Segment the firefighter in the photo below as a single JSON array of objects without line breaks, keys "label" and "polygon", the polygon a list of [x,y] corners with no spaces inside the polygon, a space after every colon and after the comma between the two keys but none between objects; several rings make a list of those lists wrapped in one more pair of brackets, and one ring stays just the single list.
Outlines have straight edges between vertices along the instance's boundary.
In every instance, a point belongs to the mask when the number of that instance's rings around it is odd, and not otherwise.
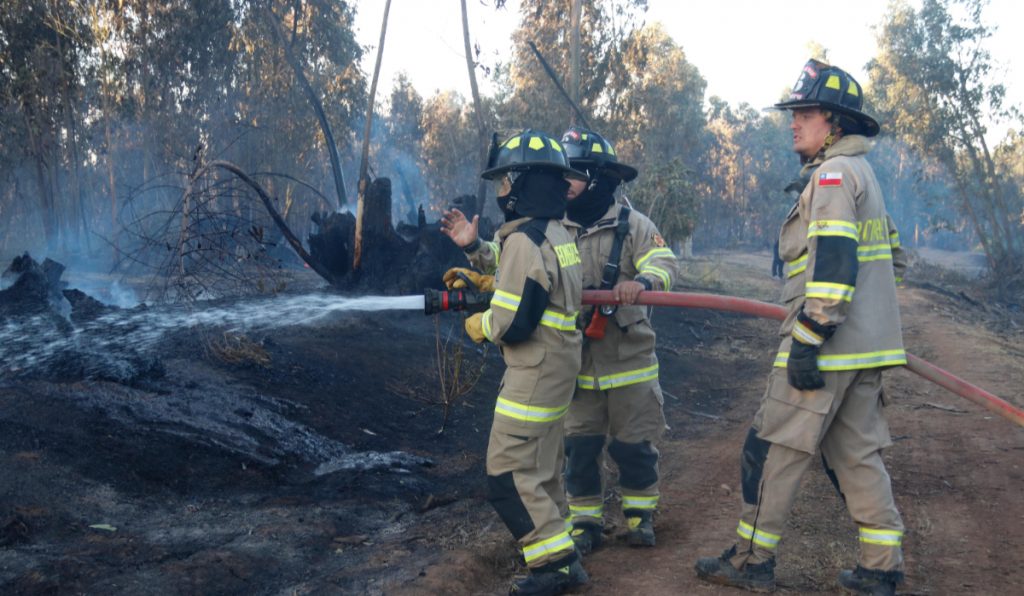
[{"label": "firefighter", "polygon": [[498,204],[505,218],[492,243],[482,243],[476,236],[478,215],[470,225],[459,211],[461,226],[453,226],[451,212],[445,214],[441,229],[465,251],[471,263],[497,266],[494,278],[459,268],[445,273],[446,286],[457,287],[463,284],[456,274],[469,275],[481,291],[495,291],[488,310],[465,319],[466,332],[475,342],[489,341],[500,347],[506,366],[495,407],[486,460],[489,500],[520,545],[530,574],[511,585],[510,595],[555,595],[588,582],[563,516],[565,501],[561,473],[564,463],[564,418],[570,403],[580,362],[581,334],[575,323],[581,306],[582,268],[574,237],[560,223],[566,209],[567,177],[585,177],[570,168],[562,145],[542,133],[527,130],[492,148],[488,166],[481,176],[495,182]]},{"label": "firefighter", "polygon": [[781,328],[782,340],[766,390],[742,450],[741,473],[743,503],[737,532],[740,538],[718,558],[700,558],[695,571],[704,580],[760,592],[775,589],[775,557],[801,479],[819,448],[828,474],[842,496],[858,528],[860,552],[857,568],[840,572],[839,585],[856,594],[892,595],[903,576],[902,538],[904,529],[880,451],[892,443],[883,410],[882,369],[905,363],[895,283],[904,262],[894,225],[888,216],[879,184],[865,157],[880,129],[877,121],[862,111],[862,88],[847,72],[813,59],[805,65],[789,99],[774,106],[791,112],[792,148],[800,157],[807,183],[780,230],[780,255],[786,262],[786,280],[781,297],[789,312]]},{"label": "firefighter", "polygon": [[566,218],[579,227],[577,239],[583,263],[584,288],[611,289],[621,305],[616,308],[601,307],[590,310],[583,343],[582,366],[566,421],[566,484],[573,538],[583,555],[601,545],[604,523],[604,450],[617,463],[623,515],[627,524],[627,542],[634,546],[655,546],[653,515],[659,500],[659,453],[655,445],[664,431],[663,397],[658,380],[658,362],[655,352],[655,333],[645,307],[634,304],[641,290],[670,290],[677,272],[677,261],[651,220],[641,213],[617,202],[614,193],[620,184],[635,179],[638,170],[619,161],[611,143],[593,131],[572,126],[561,138],[573,168],[588,173],[587,181],[571,180]]}]

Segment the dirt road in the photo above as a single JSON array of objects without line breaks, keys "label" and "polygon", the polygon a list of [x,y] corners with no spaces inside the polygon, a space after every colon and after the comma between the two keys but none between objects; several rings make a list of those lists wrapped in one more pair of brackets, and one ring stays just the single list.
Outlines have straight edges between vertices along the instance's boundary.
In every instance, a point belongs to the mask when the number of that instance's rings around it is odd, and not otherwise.
[{"label": "dirt road", "polygon": [[[502,594],[514,572],[515,546],[485,500],[482,457],[501,366],[496,354],[469,352],[469,361],[487,365],[477,386],[455,406],[445,432],[437,435],[441,409],[434,404],[434,322],[416,313],[357,314],[257,337],[271,364],[220,361],[187,333],[161,346],[167,377],[144,388],[104,382],[0,381],[0,594]],[[696,557],[717,554],[732,541],[738,510],[739,450],[773,358],[775,323],[709,312],[660,309],[655,315],[669,429],[663,444],[663,496],[658,521],[658,547],[631,550],[611,530],[607,546],[584,561],[593,581],[587,594],[730,594],[739,592],[698,583],[691,568]],[[904,371],[891,371],[886,380],[895,445],[885,454],[906,526],[907,580],[901,594],[1012,594],[1024,583],[1024,430]],[[314,435],[363,451],[401,451],[430,459],[430,466],[395,466],[319,474],[311,462],[280,455],[255,461],[220,443],[154,424],[131,424],[123,414],[147,406],[224,396],[248,396]],[[1017,404],[1024,405],[1024,338],[966,299],[912,285],[900,291],[907,349]],[[808,477],[784,538],[777,572],[782,593],[835,594],[835,574],[856,560],[856,530],[823,473],[815,469]],[[688,261],[682,288],[772,300],[777,292],[766,255],[724,255]],[[266,453],[276,453],[273,436],[256,436]],[[238,420],[260,416],[243,409]]]}]

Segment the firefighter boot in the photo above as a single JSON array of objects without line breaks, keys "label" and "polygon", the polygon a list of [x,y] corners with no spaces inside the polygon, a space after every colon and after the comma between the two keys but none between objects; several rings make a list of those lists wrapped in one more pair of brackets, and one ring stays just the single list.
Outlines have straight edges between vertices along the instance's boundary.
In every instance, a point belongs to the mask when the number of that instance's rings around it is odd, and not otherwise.
[{"label": "firefighter boot", "polygon": [[901,571],[886,571],[867,569],[859,565],[853,570],[843,570],[838,577],[838,581],[845,591],[852,594],[871,596],[896,596],[896,586],[904,579]]},{"label": "firefighter boot", "polygon": [[656,542],[655,532],[653,526],[653,517],[651,511],[644,511],[630,510],[625,513],[628,529],[627,541],[630,546],[654,546]]},{"label": "firefighter boot", "polygon": [[774,574],[775,560],[770,559],[758,564],[744,564],[742,568],[738,569],[731,563],[737,552],[735,544],[718,558],[701,558],[697,561],[695,569],[699,578],[709,582],[740,588],[755,592],[773,592],[776,587]]},{"label": "firefighter boot", "polygon": [[[531,569],[529,575],[514,582],[509,591],[509,596],[555,596],[589,582],[589,578],[582,566],[577,555],[573,553],[568,557],[535,569]],[[571,558],[571,562],[566,561]]]},{"label": "firefighter boot", "polygon": [[578,552],[582,555],[587,555],[601,546],[603,537],[602,534],[602,527],[596,524],[588,523],[578,523],[574,524],[570,534]]}]

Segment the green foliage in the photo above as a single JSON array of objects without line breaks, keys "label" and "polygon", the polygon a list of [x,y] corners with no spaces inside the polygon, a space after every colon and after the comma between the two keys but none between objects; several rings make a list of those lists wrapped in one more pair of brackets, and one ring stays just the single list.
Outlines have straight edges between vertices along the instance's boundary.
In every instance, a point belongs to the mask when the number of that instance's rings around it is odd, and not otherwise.
[{"label": "green foliage", "polygon": [[991,269],[1013,272],[1024,264],[1024,233],[1013,205],[1013,199],[1000,182],[997,165],[985,137],[990,123],[1010,114],[1004,106],[1005,88],[995,75],[995,64],[983,44],[993,30],[983,22],[984,0],[924,0],[919,11],[901,1],[892,5],[879,34],[879,56],[868,65],[872,78],[871,102],[881,114],[889,129],[920,152],[937,160],[952,176],[962,219],[969,222],[989,258]]}]

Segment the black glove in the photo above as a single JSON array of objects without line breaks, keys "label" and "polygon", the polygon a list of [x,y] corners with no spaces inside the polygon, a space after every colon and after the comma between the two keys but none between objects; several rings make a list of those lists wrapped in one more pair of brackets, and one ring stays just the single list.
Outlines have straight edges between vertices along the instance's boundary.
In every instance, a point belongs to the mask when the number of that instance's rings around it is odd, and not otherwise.
[{"label": "black glove", "polygon": [[788,380],[790,385],[799,390],[810,390],[819,389],[825,387],[825,382],[818,368],[817,359],[819,352],[819,347],[803,343],[793,339],[787,364]]}]

